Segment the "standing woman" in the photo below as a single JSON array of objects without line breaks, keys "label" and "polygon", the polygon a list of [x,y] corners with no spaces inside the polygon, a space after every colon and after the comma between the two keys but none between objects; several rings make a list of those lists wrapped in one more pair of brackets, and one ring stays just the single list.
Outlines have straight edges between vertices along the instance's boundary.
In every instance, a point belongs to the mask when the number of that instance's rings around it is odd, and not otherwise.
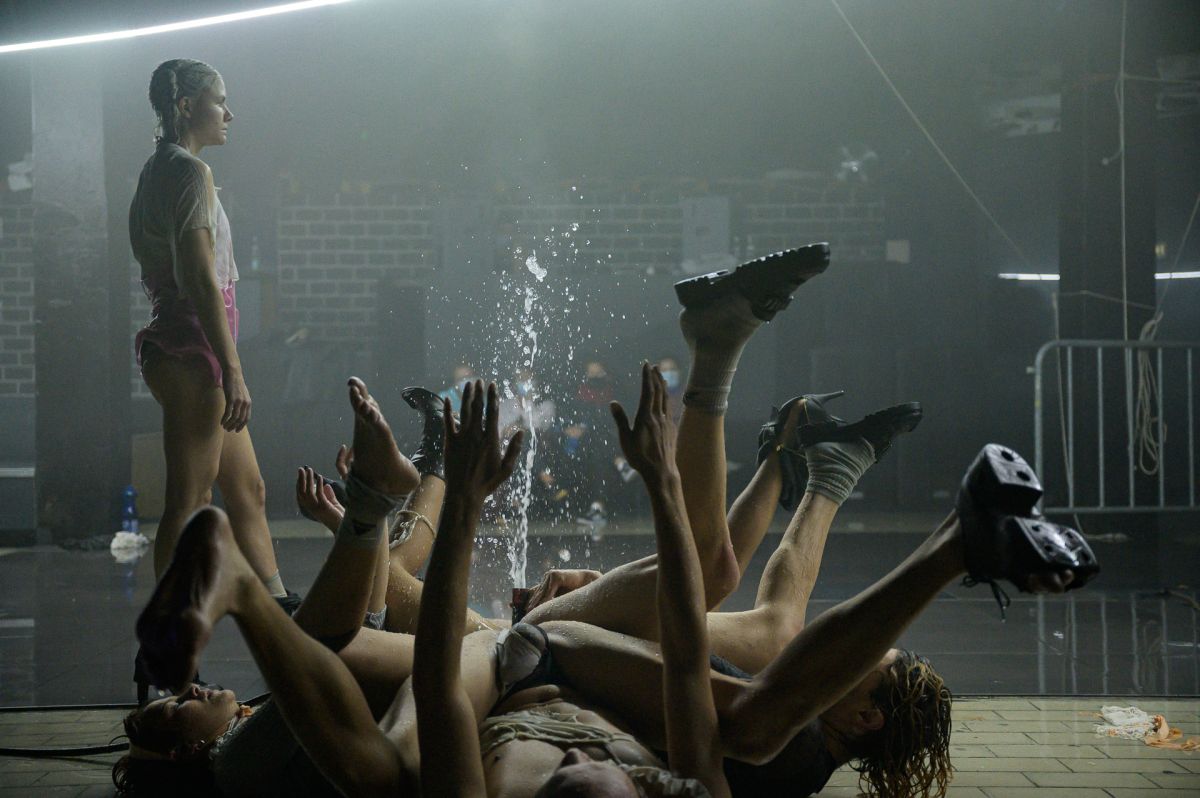
[{"label": "standing woman", "polygon": [[149,98],[158,119],[157,147],[141,173],[129,216],[132,250],[141,267],[143,286],[153,305],[150,323],[136,335],[135,347],[143,378],[162,409],[166,476],[165,506],[155,539],[154,564],[157,579],[166,570],[182,527],[192,512],[210,501],[214,481],[218,484],[240,548],[271,594],[290,604],[279,574],[265,515],[265,489],[247,427],[252,403],[236,348],[238,321],[234,284],[238,278],[228,220],[220,203],[209,166],[198,157],[204,147],[224,145],[231,119],[224,82],[215,68],[197,60],[173,59],[157,66],[150,81]]}]

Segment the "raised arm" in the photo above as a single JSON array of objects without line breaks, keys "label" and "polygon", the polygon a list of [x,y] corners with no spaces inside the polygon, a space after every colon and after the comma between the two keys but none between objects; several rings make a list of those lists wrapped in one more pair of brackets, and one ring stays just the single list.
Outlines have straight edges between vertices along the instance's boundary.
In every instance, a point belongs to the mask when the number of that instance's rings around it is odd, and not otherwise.
[{"label": "raised arm", "polygon": [[[222,291],[216,278],[214,244],[210,227],[193,227],[182,232],[176,242],[175,278],[183,292],[195,307],[201,327],[221,366],[226,406],[220,425],[228,431],[240,431],[249,421],[251,410],[251,400],[227,317]],[[202,198],[184,197],[182,201],[205,202],[208,208],[215,206],[215,191],[211,171],[203,164]]]},{"label": "raised arm", "polygon": [[641,474],[650,497],[658,552],[658,564],[656,596],[663,662],[664,709],[669,765],[679,775],[698,779],[718,798],[731,794],[724,776],[717,715],[711,688],[705,593],[699,558],[687,518],[679,473],[675,464],[675,426],[668,403],[666,384],[659,371],[643,363],[641,396],[637,413],[632,426],[619,402],[610,406],[618,428],[621,447],[629,463]]},{"label": "raised arm", "polygon": [[477,380],[464,388],[460,423],[455,422],[449,400],[444,400],[446,432],[445,454],[446,500],[430,559],[418,619],[412,675],[421,763],[420,776],[422,794],[485,798],[486,792],[474,709],[460,681],[463,618],[466,612],[470,562],[476,528],[484,500],[512,473],[521,446],[522,434],[518,431],[502,454],[498,431],[499,397],[494,383],[488,385],[485,405],[483,384]]}]

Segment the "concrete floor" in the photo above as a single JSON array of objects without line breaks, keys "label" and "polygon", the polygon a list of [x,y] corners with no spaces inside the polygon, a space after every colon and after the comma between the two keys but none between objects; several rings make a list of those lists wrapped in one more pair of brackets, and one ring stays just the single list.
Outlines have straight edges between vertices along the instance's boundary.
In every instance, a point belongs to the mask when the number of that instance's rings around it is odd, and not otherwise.
[{"label": "concrete floor", "polygon": [[[1096,549],[1106,570],[1096,585],[1064,597],[1042,598],[1017,594],[1003,623],[988,589],[953,586],[942,593],[899,642],[928,656],[958,696],[979,696],[955,704],[955,795],[1090,797],[1128,798],[1153,789],[1159,795],[1200,795],[1200,753],[1165,752],[1136,743],[1093,736],[1094,716],[1104,704],[1136,705],[1150,712],[1162,712],[1188,735],[1200,734],[1200,628],[1194,587],[1179,586],[1180,575],[1200,573],[1200,547],[1190,535],[1152,547],[1167,554],[1146,554],[1147,546],[1126,542]],[[120,710],[87,710],[83,704],[124,704],[132,700],[133,620],[153,585],[149,558],[119,565],[107,551],[75,552],[46,547],[0,550],[0,747],[104,743],[119,731]],[[922,537],[909,531],[851,531],[845,526],[830,536],[819,582],[810,605],[810,618],[862,589],[910,552]],[[628,525],[597,538],[568,530],[540,529],[529,545],[528,583],[552,566],[608,569],[653,550],[653,538]],[[108,757],[40,761],[0,757],[0,798],[11,795],[109,795]],[[203,677],[251,697],[267,690],[234,626],[220,625],[200,666]],[[507,538],[499,536],[480,539],[470,604],[487,615],[502,615],[510,586]],[[287,585],[304,593],[328,551],[329,537],[298,525],[276,542],[278,556]],[[728,610],[752,606],[755,584],[778,538],[771,534],[756,555],[741,588],[725,605]],[[854,773],[837,773],[824,794],[857,794]],[[70,705],[70,709],[13,712],[13,708]]]},{"label": "concrete floor", "polygon": [[[1140,742],[1100,737],[1092,731],[1102,699],[983,697],[956,700],[953,711],[952,757],[956,771],[949,794],[955,798],[1191,798],[1200,794],[1200,753],[1152,749]],[[97,756],[50,759],[0,757],[0,798],[23,796],[112,796],[110,769],[119,754]],[[0,746],[61,746],[103,742],[120,733],[121,710],[0,713]],[[1188,699],[1147,699],[1136,702],[1146,711],[1164,713],[1170,722],[1192,736],[1200,733],[1200,701]],[[857,774],[845,767],[834,774],[821,796],[858,796]]]}]

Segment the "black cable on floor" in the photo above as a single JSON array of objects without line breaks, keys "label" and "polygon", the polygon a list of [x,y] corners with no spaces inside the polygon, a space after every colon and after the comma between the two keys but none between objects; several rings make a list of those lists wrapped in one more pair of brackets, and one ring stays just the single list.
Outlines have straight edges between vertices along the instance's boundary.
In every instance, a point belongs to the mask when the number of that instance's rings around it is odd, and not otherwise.
[{"label": "black cable on floor", "polygon": [[102,745],[46,748],[28,748],[0,747],[0,756],[7,756],[27,758],[42,758],[69,757],[104,754],[128,750],[128,742],[120,742]]}]

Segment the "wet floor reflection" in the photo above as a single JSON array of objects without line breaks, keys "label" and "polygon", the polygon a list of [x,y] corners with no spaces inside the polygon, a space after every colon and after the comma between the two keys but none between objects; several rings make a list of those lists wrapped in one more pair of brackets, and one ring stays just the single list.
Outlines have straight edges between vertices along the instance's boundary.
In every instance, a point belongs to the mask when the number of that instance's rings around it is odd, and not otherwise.
[{"label": "wet floor reflection", "polygon": [[[1089,589],[1057,598],[1016,594],[1005,621],[986,587],[946,589],[906,633],[899,644],[928,655],[957,694],[1138,695],[1200,696],[1200,608],[1194,588],[1164,588],[1179,581],[1158,576],[1160,569],[1124,570],[1120,579],[1104,577]],[[153,586],[149,557],[130,565],[118,565],[107,552],[85,553],[42,549],[18,550],[0,558],[0,706],[127,702],[132,697],[133,619]],[[809,611],[811,618],[867,586],[920,542],[918,535],[898,534],[832,534]],[[531,538],[528,573],[539,574],[548,567],[589,567],[605,570],[653,551],[653,537],[610,535],[599,539],[577,536]],[[248,695],[267,689],[233,623],[219,626],[202,664],[202,676]],[[478,547],[471,605],[486,615],[503,614],[508,595],[507,558],[499,541],[483,539]],[[280,540],[278,557],[289,586],[303,590],[312,581],[329,548],[328,538]],[[761,572],[778,538],[768,535],[737,592],[724,605],[731,610],[750,608]],[[1191,549],[1171,564],[1180,573],[1200,573]],[[1110,570],[1122,559],[1109,555]]]}]

